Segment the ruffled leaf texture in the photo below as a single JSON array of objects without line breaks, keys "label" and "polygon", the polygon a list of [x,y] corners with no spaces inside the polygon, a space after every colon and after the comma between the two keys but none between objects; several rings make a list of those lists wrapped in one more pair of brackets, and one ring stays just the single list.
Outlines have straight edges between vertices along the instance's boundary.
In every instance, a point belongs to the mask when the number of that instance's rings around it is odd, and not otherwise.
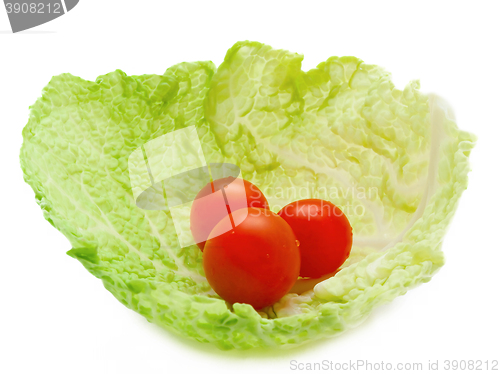
[{"label": "ruffled leaf texture", "polygon": [[[101,76],[94,83],[66,73],[52,78],[31,110],[29,121],[22,132],[24,140],[20,157],[25,180],[33,189],[45,218],[68,238],[73,248],[67,253],[81,262],[121,303],[160,326],[201,342],[209,342],[224,350],[294,345],[337,334],[358,324],[377,306],[406,293],[410,287],[429,281],[444,262],[441,244],[461,194],[467,187],[468,158],[476,140],[473,135],[458,129],[448,104],[437,96],[420,93],[418,81],[411,82],[402,90],[396,89],[387,71],[353,57],[332,57],[306,73],[301,70],[301,55],[254,42],[238,42],[229,51],[218,69],[210,62],[181,63],[168,69],[163,75],[128,76],[120,70]],[[194,124],[207,162],[231,162],[241,167],[243,177],[261,187],[274,211],[298,198],[319,198],[329,200],[346,210],[354,231],[353,251],[341,271],[302,294],[289,294],[273,306],[257,312],[247,304],[229,305],[215,294],[203,275],[202,254],[196,246],[180,247],[169,210],[147,211],[137,207],[132,194],[127,161],[131,153],[152,139]]]}]

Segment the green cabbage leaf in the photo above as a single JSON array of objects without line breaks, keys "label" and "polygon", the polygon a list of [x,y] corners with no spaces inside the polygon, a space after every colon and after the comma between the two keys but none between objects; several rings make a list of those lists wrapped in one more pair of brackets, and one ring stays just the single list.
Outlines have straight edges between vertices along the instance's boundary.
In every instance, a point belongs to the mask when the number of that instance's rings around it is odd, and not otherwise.
[{"label": "green cabbage leaf", "polygon": [[[78,260],[123,304],[160,326],[202,342],[210,342],[223,349],[295,345],[339,333],[360,323],[375,306],[388,302],[420,283],[429,281],[444,262],[441,244],[460,197],[467,185],[468,158],[476,137],[457,128],[451,108],[439,96],[420,93],[418,81],[410,82],[402,91],[394,87],[389,72],[353,57],[332,57],[308,72],[301,71],[301,55],[254,42],[238,42],[228,51],[224,61],[217,69],[212,62],[181,63],[168,69],[163,75],[128,76],[120,70],[101,76],[94,83],[66,73],[52,78],[31,110],[29,121],[22,132],[24,140],[20,157],[25,180],[33,189],[45,218],[69,239],[72,247],[68,254]],[[154,138],[194,125],[207,163],[227,162],[239,165],[243,177],[257,185],[266,195],[274,212],[289,202],[303,198],[324,198],[344,209],[354,229],[353,251],[340,272],[302,293],[289,293],[273,306],[257,312],[247,304],[229,305],[215,294],[204,277],[202,255],[196,245],[180,247],[170,210],[144,210],[137,206],[132,190],[128,166],[129,156]]]}]

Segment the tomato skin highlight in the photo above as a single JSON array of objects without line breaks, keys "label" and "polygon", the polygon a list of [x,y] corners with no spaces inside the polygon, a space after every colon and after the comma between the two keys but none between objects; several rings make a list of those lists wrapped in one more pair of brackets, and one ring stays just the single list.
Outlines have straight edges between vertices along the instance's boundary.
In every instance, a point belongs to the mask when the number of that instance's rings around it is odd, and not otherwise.
[{"label": "tomato skin highlight", "polygon": [[[207,238],[217,223],[227,216],[229,211],[240,209],[244,207],[252,207],[268,209],[268,203],[266,198],[257,186],[243,179],[227,177],[215,180],[204,186],[197,195],[192,206],[190,216],[191,232],[199,248],[203,251]],[[220,192],[223,191],[230,206],[226,205],[224,195]]]},{"label": "tomato skin highlight", "polygon": [[[206,243],[203,255],[203,264],[207,280],[217,294],[230,303],[247,303],[258,309],[271,305],[278,301],[291,289],[298,277],[300,269],[300,254],[295,235],[289,225],[280,217],[269,210],[251,207],[245,209],[241,209],[224,218],[214,229]],[[231,217],[236,225],[232,230],[224,232]]]},{"label": "tomato skin highlight", "polygon": [[349,256],[352,245],[352,228],[346,216],[340,209],[330,202],[319,199],[306,199],[291,203],[282,208],[278,213],[292,228],[300,244],[301,262],[300,277],[318,278],[324,275],[335,272],[345,261]]}]

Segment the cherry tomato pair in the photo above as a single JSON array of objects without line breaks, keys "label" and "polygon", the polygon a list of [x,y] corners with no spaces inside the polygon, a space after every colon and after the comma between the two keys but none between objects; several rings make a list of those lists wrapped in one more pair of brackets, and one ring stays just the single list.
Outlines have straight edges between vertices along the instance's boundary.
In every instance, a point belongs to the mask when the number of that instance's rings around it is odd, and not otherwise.
[{"label": "cherry tomato pair", "polygon": [[191,211],[191,231],[201,250],[204,251],[203,260],[207,280],[217,294],[230,303],[247,303],[258,309],[275,303],[291,289],[299,276],[304,277],[317,278],[336,271],[349,256],[352,243],[352,230],[348,220],[339,208],[327,201],[316,199],[301,200],[288,204],[276,214],[268,210],[268,202],[262,192],[252,183],[240,179],[224,178],[210,183],[202,189],[194,201]]}]

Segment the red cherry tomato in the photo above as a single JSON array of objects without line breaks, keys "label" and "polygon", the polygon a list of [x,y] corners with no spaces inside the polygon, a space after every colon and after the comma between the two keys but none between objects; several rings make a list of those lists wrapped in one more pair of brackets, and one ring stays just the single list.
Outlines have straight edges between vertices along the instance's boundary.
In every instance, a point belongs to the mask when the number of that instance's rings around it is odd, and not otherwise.
[{"label": "red cherry tomato", "polygon": [[340,209],[328,201],[317,199],[306,199],[291,203],[282,208],[278,214],[291,226],[300,244],[301,262],[300,277],[306,277],[317,278],[336,271],[345,261],[349,256],[352,244],[352,228],[347,218]]},{"label": "red cherry tomato", "polygon": [[276,302],[288,292],[298,278],[300,267],[300,255],[295,236],[290,226],[280,217],[269,210],[251,207],[239,210],[226,217],[215,227],[206,243],[203,255],[203,264],[207,280],[217,294],[225,300],[231,303],[237,302],[250,304],[256,309],[271,305]]},{"label": "red cherry tomato", "polygon": [[191,209],[190,218],[191,232],[199,248],[203,251],[207,239],[210,233],[219,221],[228,215],[229,212],[248,207],[264,208],[268,209],[268,203],[263,193],[253,184],[243,179],[227,177],[219,179],[209,183],[201,189],[194,201]]}]

